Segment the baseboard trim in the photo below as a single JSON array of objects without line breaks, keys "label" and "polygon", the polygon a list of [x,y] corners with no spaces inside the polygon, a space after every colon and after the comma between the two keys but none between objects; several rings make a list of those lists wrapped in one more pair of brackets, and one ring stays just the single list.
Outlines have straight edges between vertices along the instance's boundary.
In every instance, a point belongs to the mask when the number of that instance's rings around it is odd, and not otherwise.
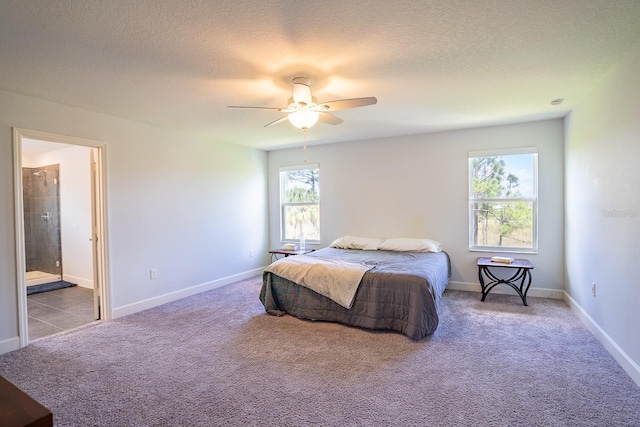
[{"label": "baseboard trim", "polygon": [[75,276],[67,274],[63,274],[63,280],[69,282],[69,283],[73,283],[81,287],[86,288],[92,289],[94,288],[92,279],[88,279]]},{"label": "baseboard trim", "polygon": [[630,377],[640,388],[640,366],[633,361],[617,344],[589,315],[568,293],[564,292],[565,301],[587,328],[603,345]]},{"label": "baseboard trim", "polygon": [[123,306],[112,309],[112,318],[114,319],[128,315],[174,301],[190,296],[224,286],[235,282],[253,277],[262,273],[265,267],[261,267],[249,271],[229,276],[176,291]]},{"label": "baseboard trim", "polygon": [[[554,299],[564,299],[564,291],[556,289],[531,287],[527,293],[527,296]],[[461,282],[450,281],[446,289],[465,291],[476,292],[481,293],[481,287],[479,283]],[[506,285],[502,286],[499,285],[492,289],[488,298],[489,298],[491,294],[504,294],[517,296],[517,293],[513,289]]]},{"label": "baseboard trim", "polygon": [[[564,300],[581,321],[594,336],[602,343],[605,348],[638,386],[640,386],[640,366],[631,359],[617,344],[587,313],[572,297],[563,290],[550,289],[546,288],[536,288],[532,287],[527,294],[529,296]],[[447,289],[463,291],[481,292],[481,287],[478,283],[458,282],[452,281],[448,284]],[[515,291],[507,286],[501,286],[493,289],[490,293],[517,295]]]},{"label": "baseboard trim", "polygon": [[0,354],[8,353],[9,352],[14,351],[20,348],[20,341],[19,337],[15,336],[17,337],[7,339],[0,341]]}]

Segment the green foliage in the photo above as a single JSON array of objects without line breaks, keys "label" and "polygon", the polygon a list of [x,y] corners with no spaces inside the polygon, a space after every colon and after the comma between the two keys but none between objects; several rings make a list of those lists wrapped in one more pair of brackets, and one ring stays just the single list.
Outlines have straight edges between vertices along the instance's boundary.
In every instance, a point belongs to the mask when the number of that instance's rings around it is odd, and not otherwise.
[{"label": "green foliage", "polygon": [[[521,197],[518,187],[518,177],[512,174],[507,174],[505,168],[505,162],[501,157],[494,156],[490,157],[473,158],[471,164],[472,198],[479,201],[473,204],[473,241],[475,245],[489,246],[532,247],[532,234],[533,212],[531,203],[519,201],[510,202],[504,199]],[[502,199],[497,201],[492,199]]]},{"label": "green foliage", "polygon": [[284,214],[284,224],[283,237],[286,239],[296,239],[304,235],[307,240],[319,240],[319,169],[300,169],[283,172],[284,198],[284,203],[289,205],[285,207]]},{"label": "green foliage", "polygon": [[302,203],[319,202],[319,169],[301,169],[297,170],[287,171],[285,177],[285,186],[286,190],[285,199],[287,203]]},{"label": "green foliage", "polygon": [[298,187],[294,187],[296,188],[291,188],[287,190],[286,198],[287,202],[292,203],[298,203],[317,202],[318,199],[317,194],[312,192],[311,190]]},{"label": "green foliage", "polygon": [[285,209],[286,215],[285,231],[284,235],[285,239],[299,239],[303,234],[306,240],[319,240],[319,209],[318,205],[304,205],[302,206],[289,206]]}]

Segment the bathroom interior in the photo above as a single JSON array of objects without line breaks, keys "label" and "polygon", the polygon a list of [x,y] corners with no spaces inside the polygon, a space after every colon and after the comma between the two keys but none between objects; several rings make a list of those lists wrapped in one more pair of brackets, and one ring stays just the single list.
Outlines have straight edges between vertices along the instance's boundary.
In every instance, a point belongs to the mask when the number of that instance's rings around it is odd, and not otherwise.
[{"label": "bathroom interior", "polygon": [[59,164],[35,168],[23,167],[22,173],[23,179],[23,193],[25,244],[25,258],[26,266],[25,283],[27,288],[43,284],[62,281],[60,217],[59,176]]},{"label": "bathroom interior", "polygon": [[24,252],[29,340],[40,338],[86,324],[96,320],[94,304],[93,262],[91,241],[91,170],[90,166],[91,148],[77,145],[22,139],[22,173],[24,224]]}]

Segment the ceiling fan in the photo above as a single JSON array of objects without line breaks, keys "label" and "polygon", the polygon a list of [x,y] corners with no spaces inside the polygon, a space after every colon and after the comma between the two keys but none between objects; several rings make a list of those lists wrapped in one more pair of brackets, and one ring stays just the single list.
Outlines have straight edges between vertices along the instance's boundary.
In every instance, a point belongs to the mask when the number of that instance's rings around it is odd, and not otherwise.
[{"label": "ceiling fan", "polygon": [[288,106],[283,108],[273,107],[233,106],[228,106],[228,108],[243,108],[275,110],[288,113],[287,115],[265,125],[264,127],[272,126],[283,122],[287,120],[297,128],[305,130],[316,124],[318,121],[329,124],[338,125],[344,121],[330,112],[377,104],[377,99],[373,97],[356,98],[336,100],[318,104],[316,99],[311,95],[310,78],[306,77],[297,77],[292,80],[293,86],[293,95],[288,102]]}]

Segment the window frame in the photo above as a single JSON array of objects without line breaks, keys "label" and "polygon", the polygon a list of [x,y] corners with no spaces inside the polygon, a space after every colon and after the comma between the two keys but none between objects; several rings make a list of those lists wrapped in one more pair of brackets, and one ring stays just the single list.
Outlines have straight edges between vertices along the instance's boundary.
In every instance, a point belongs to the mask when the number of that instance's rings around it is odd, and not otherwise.
[{"label": "window frame", "polygon": [[[537,147],[524,147],[520,148],[509,148],[492,150],[472,151],[468,153],[468,196],[469,200],[468,209],[468,227],[469,237],[468,247],[469,251],[478,252],[530,253],[538,253],[538,210],[539,206],[538,187],[538,154]],[[532,217],[532,243],[531,247],[508,246],[495,246],[474,244],[474,204],[479,201],[490,203],[508,202],[513,203],[520,202],[531,203]],[[473,173],[472,160],[476,158],[491,157],[504,157],[512,155],[521,155],[526,154],[532,155],[533,166],[532,187],[532,197],[526,197],[473,198]]]},{"label": "window frame", "polygon": [[[320,194],[319,179],[320,171],[319,164],[309,164],[289,166],[279,168],[279,191],[280,213],[280,237],[281,243],[296,243],[301,240],[298,238],[285,238],[285,224],[286,216],[285,212],[287,207],[296,206],[317,206],[318,212],[320,212]],[[297,170],[304,170],[307,169],[316,169],[318,172],[318,202],[285,202],[285,176],[286,172]],[[320,244],[320,219],[318,219],[318,239],[311,239],[305,238],[305,243]]]}]

